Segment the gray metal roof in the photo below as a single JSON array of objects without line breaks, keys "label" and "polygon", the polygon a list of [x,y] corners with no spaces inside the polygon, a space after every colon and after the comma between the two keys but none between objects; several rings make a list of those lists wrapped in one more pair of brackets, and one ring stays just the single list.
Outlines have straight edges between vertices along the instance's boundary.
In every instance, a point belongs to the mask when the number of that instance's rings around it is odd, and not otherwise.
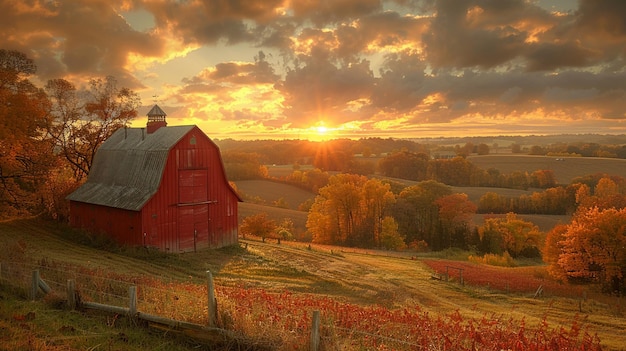
[{"label": "gray metal roof", "polygon": [[166,116],[166,114],[159,106],[155,104],[148,113],[147,115],[148,117],[157,116]]},{"label": "gray metal roof", "polygon": [[86,183],[69,195],[66,199],[82,202],[136,211],[140,210],[145,204],[157,191],[163,174],[169,151],[178,141],[194,128],[194,126],[172,126],[160,128],[151,134],[147,134],[144,128],[123,128],[118,130],[100,146],[96,154]]}]

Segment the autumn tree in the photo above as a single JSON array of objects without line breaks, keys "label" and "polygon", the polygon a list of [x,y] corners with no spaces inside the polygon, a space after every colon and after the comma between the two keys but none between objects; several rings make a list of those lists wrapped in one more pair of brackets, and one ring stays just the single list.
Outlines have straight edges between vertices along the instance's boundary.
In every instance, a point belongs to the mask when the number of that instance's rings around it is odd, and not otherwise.
[{"label": "autumn tree", "polygon": [[547,269],[550,275],[560,280],[563,280],[567,278],[567,273],[565,269],[558,264],[558,261],[563,249],[563,245],[568,226],[564,224],[559,224],[554,227],[547,233],[545,243],[542,249],[542,260],[549,265]]},{"label": "autumn tree", "polygon": [[601,209],[615,208],[620,209],[626,207],[626,180],[620,177],[614,179],[608,176],[604,176],[596,181],[592,189],[586,183],[579,183],[572,186],[576,189],[576,200],[579,212],[584,212],[593,207],[597,207]]},{"label": "autumn tree", "polygon": [[[480,143],[476,148],[476,151],[478,155],[487,155],[490,153],[490,149],[488,145],[484,143]],[[496,144],[495,144],[496,146],[498,145]]]},{"label": "autumn tree", "polygon": [[384,184],[378,180],[352,174],[340,174],[330,177],[328,185],[320,189],[319,193],[310,209],[306,225],[313,238],[314,242],[319,243],[368,247],[380,247],[380,237],[383,227],[383,220],[387,215],[391,205],[395,199],[388,184]]},{"label": "autumn tree", "polygon": [[323,171],[347,171],[352,162],[353,156],[346,150],[337,146],[336,143],[341,141],[328,142],[324,142],[319,145],[317,149],[312,163],[315,168],[319,168]]},{"label": "autumn tree", "polygon": [[393,216],[396,220],[398,224],[400,234],[406,238],[407,242],[415,242],[424,241],[434,250],[439,250],[444,248],[445,244],[440,232],[439,213],[439,209],[435,202],[439,198],[452,194],[452,190],[444,184],[432,180],[430,181],[422,181],[415,185],[407,187],[397,196],[396,204],[393,208]]},{"label": "autumn tree", "polygon": [[41,189],[45,184],[50,171],[56,164],[56,159],[53,152],[53,146],[45,137],[45,132],[48,128],[50,121],[48,117],[49,101],[43,91],[32,84],[28,78],[36,72],[36,66],[25,54],[15,51],[0,49],[0,210],[6,216],[25,212],[29,213],[41,211],[45,205],[39,194]]},{"label": "autumn tree", "polygon": [[396,222],[393,217],[387,216],[382,221],[382,228],[380,236],[381,247],[388,250],[402,250],[407,246],[403,238],[398,231],[398,226]]},{"label": "autumn tree", "polygon": [[250,235],[260,237],[265,241],[265,238],[270,237],[275,233],[278,227],[275,221],[268,218],[266,213],[261,213],[244,218],[240,227],[240,231],[245,239],[246,235]]},{"label": "autumn tree", "polygon": [[538,170],[531,173],[530,178],[530,186],[538,188],[547,188],[556,186],[556,177],[553,170]]},{"label": "autumn tree", "polygon": [[559,252],[557,260],[554,253],[548,257],[548,261],[551,265],[551,272],[563,272],[569,279],[589,281],[599,281],[607,291],[626,291],[625,281],[626,273],[626,228],[626,208],[618,209],[613,208],[605,209],[594,207],[577,214],[568,226],[553,236],[557,236],[549,241],[550,250]]},{"label": "autumn tree", "polygon": [[438,215],[440,223],[441,234],[445,241],[448,241],[443,243],[449,247],[458,247],[465,248],[471,233],[471,226],[473,215],[476,213],[477,207],[473,202],[471,202],[466,194],[455,193],[441,197],[435,200],[438,210]]},{"label": "autumn tree", "polygon": [[127,126],[137,115],[137,109],[140,105],[140,98],[138,94],[127,88],[118,88],[116,79],[110,75],[103,79],[90,79],[88,90],[78,91],[73,84],[63,79],[56,79],[48,81],[45,88],[52,102],[51,114],[54,118],[54,123],[48,132],[74,171],[75,177],[79,180],[88,175],[96,152],[100,145],[118,129]]},{"label": "autumn tree", "polygon": [[387,156],[379,161],[378,168],[383,175],[390,177],[413,180],[420,181],[426,180],[428,165],[430,158],[426,153],[417,153],[404,150]]},{"label": "autumn tree", "polygon": [[507,252],[514,258],[519,256],[530,257],[538,256],[542,241],[543,235],[536,225],[518,218],[515,213],[510,213],[503,217],[498,217],[486,218],[483,225],[479,227],[479,234],[481,242],[480,248],[486,253],[491,253],[500,254]]}]

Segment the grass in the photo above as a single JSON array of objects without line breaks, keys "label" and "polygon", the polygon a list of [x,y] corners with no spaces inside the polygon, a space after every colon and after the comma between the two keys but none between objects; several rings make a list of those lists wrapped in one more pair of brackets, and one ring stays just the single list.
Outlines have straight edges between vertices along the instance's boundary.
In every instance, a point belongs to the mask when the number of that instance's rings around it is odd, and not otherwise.
[{"label": "grass", "polygon": [[126,317],[117,318],[113,315],[104,315],[64,310],[62,302],[54,297],[39,301],[29,301],[19,292],[4,285],[0,285],[0,349],[9,351],[14,350],[52,351],[57,350],[155,350],[167,350],[178,351],[187,350],[199,346],[190,339],[186,340],[148,331],[147,329],[138,328]]},{"label": "grass", "polygon": [[[440,316],[447,324],[456,313],[463,318],[462,326],[473,321],[506,319],[512,328],[525,324],[528,329],[542,326],[544,322],[555,328],[570,328],[574,319],[583,323],[591,333],[597,333],[606,350],[622,350],[626,340],[622,332],[626,327],[624,316],[614,313],[623,309],[623,300],[588,292],[581,308],[580,298],[564,297],[554,294],[538,299],[531,298],[530,293],[510,293],[481,286],[462,286],[430,279],[432,271],[420,258],[412,259],[411,254],[339,248],[286,242],[282,244],[247,241],[247,249],[239,247],[178,255],[165,255],[161,253],[111,247],[96,249],[82,243],[65,227],[33,219],[0,223],[0,258],[59,268],[68,267],[140,284],[141,301],[168,302],[168,312],[186,315],[202,311],[185,296],[203,296],[206,270],[210,270],[215,278],[221,322],[260,340],[281,337],[287,345],[300,342],[308,327],[307,311],[314,307],[323,308],[324,323],[329,323],[329,317],[338,324],[342,311],[352,311],[371,318],[382,313],[391,313],[388,318],[397,321],[405,309],[416,316]],[[21,342],[10,349],[28,349],[28,344],[21,344],[26,340],[61,349],[193,349],[185,340],[174,341],[163,337],[163,332],[124,329],[130,322],[119,319],[110,327],[111,318],[62,310],[57,301],[31,303],[15,298],[5,290],[1,290],[0,316],[4,329],[0,328],[0,339],[9,340],[17,336]],[[336,337],[339,346],[345,337],[326,329],[330,340]],[[24,322],[13,316],[27,316],[33,310],[37,318]],[[519,267],[528,270],[526,274],[542,276],[532,267]],[[278,325],[269,323],[268,318],[276,318]],[[363,337],[354,335],[355,343]]]}]

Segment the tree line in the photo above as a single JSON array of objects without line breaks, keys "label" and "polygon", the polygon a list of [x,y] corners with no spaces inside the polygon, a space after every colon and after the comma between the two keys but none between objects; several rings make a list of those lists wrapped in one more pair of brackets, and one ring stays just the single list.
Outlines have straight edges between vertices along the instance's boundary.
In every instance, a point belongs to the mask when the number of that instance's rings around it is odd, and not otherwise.
[{"label": "tree line", "polygon": [[[437,251],[450,248],[469,250],[481,255],[493,254],[502,257],[517,258],[521,257],[542,258],[550,265],[550,273],[560,279],[601,282],[607,291],[625,291],[624,274],[626,270],[626,252],[623,248],[626,242],[626,182],[624,178],[598,174],[579,178],[566,187],[549,188],[542,192],[507,199],[495,193],[487,193],[481,199],[481,205],[474,204],[465,194],[454,193],[448,185],[432,180],[425,180],[409,187],[387,180],[346,173],[332,175],[315,169],[304,171],[294,171],[289,179],[318,189],[314,201],[305,208],[308,212],[306,227],[314,243],[390,250]],[[525,203],[537,213],[560,212],[563,208],[573,215],[572,223],[557,226],[550,232],[544,233],[533,223],[522,219],[508,207],[486,206],[487,200],[494,201],[494,195],[503,203]],[[255,216],[244,220],[241,230],[247,233],[284,239],[291,237],[289,230],[271,223],[264,217]],[[474,215],[480,211],[481,206],[494,210],[485,213],[483,223],[479,226],[473,222]]]},{"label": "tree line", "polygon": [[140,99],[138,94],[129,89],[118,87],[115,77],[97,78],[91,79],[86,87],[81,89],[63,79],[51,79],[42,87],[37,86],[28,79],[35,73],[37,68],[32,59],[20,52],[0,49],[0,211],[6,218],[27,214],[41,214],[61,220],[68,217],[68,209],[65,197],[88,175],[96,150],[114,131],[129,124],[137,115]]}]

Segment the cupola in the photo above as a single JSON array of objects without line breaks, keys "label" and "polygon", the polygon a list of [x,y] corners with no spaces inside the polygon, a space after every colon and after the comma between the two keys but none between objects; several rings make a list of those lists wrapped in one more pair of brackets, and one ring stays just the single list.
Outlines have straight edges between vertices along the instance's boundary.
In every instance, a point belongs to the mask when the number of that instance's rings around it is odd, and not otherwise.
[{"label": "cupola", "polygon": [[167,126],[166,118],[166,114],[159,106],[155,104],[152,108],[147,114],[148,118],[147,125],[147,133],[149,134],[153,133],[160,128]]}]

